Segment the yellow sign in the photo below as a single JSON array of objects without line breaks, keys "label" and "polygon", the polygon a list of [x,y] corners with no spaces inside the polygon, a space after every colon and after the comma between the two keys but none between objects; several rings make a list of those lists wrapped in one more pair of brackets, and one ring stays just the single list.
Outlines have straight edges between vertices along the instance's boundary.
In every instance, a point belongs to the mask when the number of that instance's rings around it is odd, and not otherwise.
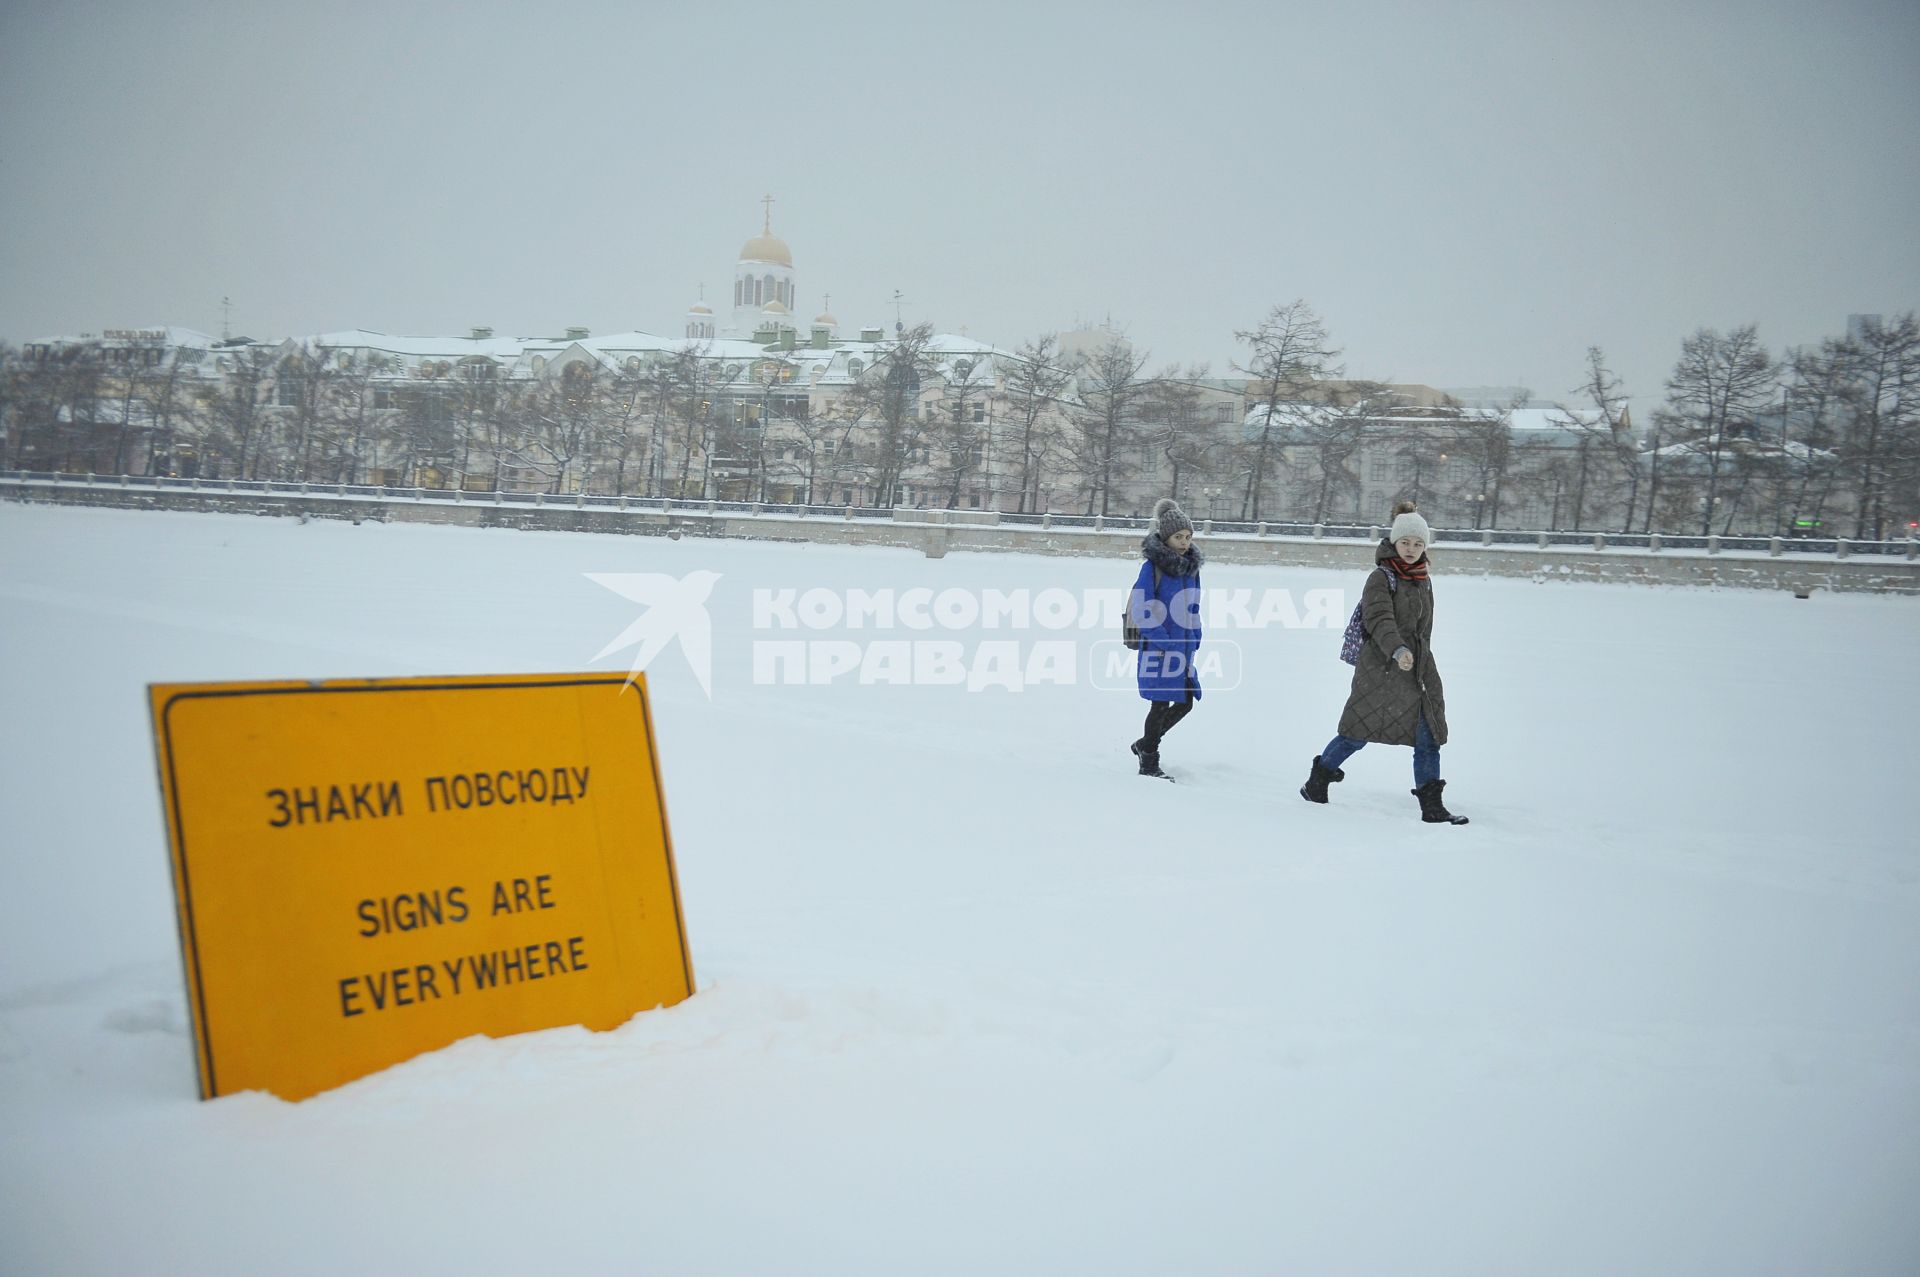
[{"label": "yellow sign", "polygon": [[645,681],[601,673],[150,686],[149,690],[203,1099],[254,1088],[297,1100],[478,1032],[495,1036],[571,1024],[611,1030],[640,1010],[676,1003],[694,992]]}]

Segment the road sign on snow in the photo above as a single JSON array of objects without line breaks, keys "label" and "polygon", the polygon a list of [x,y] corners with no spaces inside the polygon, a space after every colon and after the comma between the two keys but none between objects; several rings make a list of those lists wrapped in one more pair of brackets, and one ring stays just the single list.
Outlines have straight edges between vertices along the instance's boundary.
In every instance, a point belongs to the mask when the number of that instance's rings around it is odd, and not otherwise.
[{"label": "road sign on snow", "polygon": [[253,1088],[296,1100],[476,1033],[496,1036],[570,1024],[610,1030],[641,1010],[676,1003],[694,991],[645,679],[596,673],[150,686],[149,692],[203,1099]]}]

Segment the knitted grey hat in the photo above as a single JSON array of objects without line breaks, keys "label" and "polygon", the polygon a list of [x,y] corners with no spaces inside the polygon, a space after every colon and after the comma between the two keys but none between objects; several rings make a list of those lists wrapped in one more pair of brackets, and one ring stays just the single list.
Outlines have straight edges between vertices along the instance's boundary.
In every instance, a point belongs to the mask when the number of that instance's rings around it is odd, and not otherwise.
[{"label": "knitted grey hat", "polygon": [[1161,498],[1155,504],[1152,517],[1154,528],[1164,542],[1168,540],[1178,531],[1193,531],[1193,523],[1172,498]]}]

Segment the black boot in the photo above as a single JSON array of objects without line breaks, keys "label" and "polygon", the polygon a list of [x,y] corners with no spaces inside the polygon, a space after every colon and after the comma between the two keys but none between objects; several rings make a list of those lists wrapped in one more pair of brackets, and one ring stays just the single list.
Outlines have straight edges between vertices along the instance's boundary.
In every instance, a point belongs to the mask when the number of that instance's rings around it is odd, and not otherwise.
[{"label": "black boot", "polygon": [[1327,785],[1345,780],[1343,770],[1326,767],[1319,756],[1315,756],[1312,761],[1309,778],[1299,791],[1302,797],[1310,802],[1325,804],[1329,801]]},{"label": "black boot", "polygon": [[1429,823],[1447,823],[1455,825],[1464,825],[1468,823],[1468,817],[1451,814],[1444,805],[1442,791],[1446,783],[1443,779],[1435,779],[1410,791],[1420,802],[1423,821]]},{"label": "black boot", "polygon": [[1161,770],[1157,745],[1150,748],[1144,738],[1133,743],[1130,748],[1139,760],[1139,774],[1171,781],[1174,779]]}]

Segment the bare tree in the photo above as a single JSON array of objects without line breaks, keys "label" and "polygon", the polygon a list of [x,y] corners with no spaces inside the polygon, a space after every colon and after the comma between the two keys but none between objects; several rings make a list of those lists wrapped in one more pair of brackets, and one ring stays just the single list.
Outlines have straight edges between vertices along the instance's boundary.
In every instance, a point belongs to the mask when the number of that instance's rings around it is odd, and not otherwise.
[{"label": "bare tree", "polygon": [[1576,437],[1576,454],[1572,459],[1571,487],[1572,491],[1571,522],[1574,531],[1581,531],[1588,502],[1590,479],[1596,487],[1610,487],[1601,474],[1616,475],[1627,483],[1628,495],[1622,530],[1631,526],[1640,476],[1639,456],[1629,430],[1625,396],[1618,378],[1608,367],[1602,349],[1595,345],[1587,350],[1587,377],[1574,393],[1583,397],[1584,407],[1577,409],[1559,404],[1555,421]]},{"label": "bare tree", "polygon": [[647,424],[647,440],[645,445],[643,491],[648,497],[658,497],[664,492],[674,419],[675,383],[671,371],[675,362],[673,358],[655,356],[647,359],[640,377],[640,387]]},{"label": "bare tree", "polygon": [[98,440],[102,401],[108,392],[100,344],[94,340],[55,347],[30,365],[21,390],[22,427],[19,452],[38,469],[98,471],[101,467]]},{"label": "bare tree", "polygon": [[1022,345],[1010,359],[1002,361],[1004,391],[1013,417],[1010,425],[1011,451],[1019,478],[1018,512],[1038,511],[1048,460],[1059,444],[1054,422],[1072,375],[1060,362],[1057,336],[1050,333]]},{"label": "bare tree", "polygon": [[849,440],[850,425],[847,419],[830,410],[819,413],[790,413],[777,419],[774,438],[769,451],[768,468],[770,474],[792,488],[798,501],[805,505],[823,503],[822,493],[837,472],[836,459]]},{"label": "bare tree", "polygon": [[1751,429],[1754,416],[1771,398],[1776,384],[1774,362],[1758,340],[1756,327],[1748,323],[1725,334],[1702,328],[1684,341],[1680,359],[1667,382],[1668,402],[1662,420],[1672,433],[1682,435],[1687,453],[1697,460],[1705,482],[1700,523],[1702,536],[1710,534],[1721,491],[1729,448],[1738,431]]},{"label": "bare tree", "polygon": [[1100,515],[1110,514],[1114,485],[1128,474],[1128,443],[1139,427],[1138,411],[1150,383],[1140,377],[1148,358],[1144,353],[1136,355],[1127,343],[1117,337],[1093,352],[1079,371],[1080,410],[1075,416],[1076,454],[1088,481],[1088,514],[1093,514],[1096,497]]},{"label": "bare tree", "polygon": [[341,352],[336,358],[334,393],[337,430],[335,470],[335,481],[351,484],[361,483],[366,465],[366,449],[378,433],[381,397],[375,383],[378,361],[385,358],[368,353]]},{"label": "bare tree", "polygon": [[895,503],[901,473],[920,444],[923,427],[920,405],[923,388],[938,373],[936,359],[930,348],[932,325],[920,324],[899,334],[861,375],[838,406],[846,443],[835,450],[843,459],[850,446],[863,445],[872,450],[862,459],[878,503],[888,505]]},{"label": "bare tree", "polygon": [[7,451],[10,466],[58,471],[67,468],[67,457],[78,434],[76,420],[92,420],[92,406],[101,392],[101,379],[96,347],[91,358],[83,347],[45,348],[36,356],[15,355],[7,377]]},{"label": "bare tree", "polygon": [[1474,510],[1474,527],[1498,528],[1507,486],[1517,464],[1511,415],[1526,403],[1524,396],[1519,396],[1499,409],[1462,412],[1449,444],[1449,454],[1461,462],[1467,474],[1470,488],[1468,499]]},{"label": "bare tree", "polygon": [[1239,369],[1257,382],[1264,404],[1257,421],[1248,423],[1250,451],[1242,518],[1259,521],[1260,503],[1270,465],[1277,459],[1281,429],[1307,415],[1306,404],[1315,394],[1317,383],[1341,375],[1334,363],[1340,352],[1332,348],[1324,324],[1303,298],[1272,309],[1256,329],[1236,332],[1236,339],[1249,347],[1249,358]]},{"label": "bare tree", "polygon": [[667,485],[673,490],[666,495],[684,499],[690,495],[692,469],[696,456],[700,457],[704,476],[709,446],[708,432],[712,422],[712,394],[709,367],[710,343],[689,343],[677,349],[657,373],[679,464],[678,476]]},{"label": "bare tree", "polygon": [[614,468],[613,491],[614,495],[627,495],[630,483],[629,468],[644,472],[651,435],[641,429],[642,419],[649,415],[653,397],[652,379],[644,367],[624,368],[613,371],[604,395],[606,413],[600,451],[611,459]]},{"label": "bare tree", "polygon": [[9,343],[0,341],[0,466],[15,468],[22,414],[23,392],[28,380],[28,369],[20,351]]},{"label": "bare tree", "polygon": [[193,424],[195,400],[193,393],[200,380],[180,349],[167,350],[158,362],[136,373],[137,390],[149,427],[148,445],[145,471],[149,474],[170,473],[175,467],[175,437],[184,425],[190,435]]},{"label": "bare tree", "polygon": [[138,369],[129,367],[116,376],[103,379],[103,390],[111,389],[112,406],[106,423],[112,427],[114,442],[104,470],[113,474],[126,474],[130,472],[130,452],[132,441],[142,428],[138,423],[145,421],[144,405],[139,394]]},{"label": "bare tree", "polygon": [[399,412],[396,420],[394,441],[404,457],[403,480],[416,487],[428,487],[426,470],[435,472],[434,486],[444,486],[446,477],[459,468],[461,456],[471,444],[461,406],[462,393],[458,382],[452,378],[453,364],[448,360],[420,362],[415,378],[402,388],[397,397]]},{"label": "bare tree", "polygon": [[992,362],[986,357],[966,356],[950,361],[944,369],[945,389],[925,433],[933,473],[945,496],[945,509],[958,509],[962,488],[984,465],[987,433],[985,418],[992,381]]},{"label": "bare tree", "polygon": [[1424,428],[1424,422],[1416,420],[1397,420],[1392,423],[1391,454],[1399,464],[1400,485],[1395,494],[1395,501],[1411,500],[1422,510],[1430,510],[1437,472],[1436,450],[1433,441]]},{"label": "bare tree", "polygon": [[1209,375],[1205,364],[1184,368],[1173,365],[1153,378],[1141,398],[1140,419],[1151,450],[1166,463],[1169,474],[1168,493],[1180,500],[1184,483],[1210,475],[1215,468],[1216,448],[1203,417],[1203,390],[1199,383]]},{"label": "bare tree", "polygon": [[545,382],[532,397],[533,446],[546,455],[553,467],[549,493],[563,493],[571,467],[590,451],[599,415],[600,388],[594,365],[578,359],[562,368],[560,375]]},{"label": "bare tree", "polygon": [[778,461],[775,445],[786,436],[789,420],[805,411],[792,405],[790,394],[782,392],[795,375],[792,363],[770,354],[753,366],[750,375],[758,394],[750,398],[739,396],[721,422],[721,449],[728,458],[746,463],[745,487],[754,501],[767,500],[767,486]]},{"label": "bare tree", "polygon": [[268,423],[263,404],[270,385],[270,349],[255,346],[234,347],[216,357],[223,377],[210,406],[210,422],[215,452],[230,461],[237,476],[244,478],[256,477],[261,469]]},{"label": "bare tree", "polygon": [[464,360],[460,367],[461,376],[447,386],[448,411],[456,423],[461,452],[458,468],[466,488],[476,468],[475,451],[488,473],[486,482],[494,492],[503,490],[507,482],[505,470],[509,462],[520,458],[534,435],[540,407],[538,382],[514,381],[501,377],[499,366],[484,358]]},{"label": "bare tree", "polygon": [[305,481],[313,479],[315,455],[330,453],[328,431],[335,413],[336,369],[328,350],[303,342],[279,358],[274,370],[274,397],[278,421],[285,434],[288,449],[281,459],[284,477]]},{"label": "bare tree", "polygon": [[1836,451],[1837,425],[1843,402],[1848,357],[1841,342],[1830,340],[1811,350],[1801,349],[1790,351],[1783,393],[1778,444],[1784,457],[1774,501],[1773,530],[1776,535],[1793,532],[1796,523],[1805,519],[1807,531],[1818,528],[1842,472],[1842,459]]},{"label": "bare tree", "polygon": [[1347,380],[1326,387],[1320,403],[1299,405],[1292,413],[1291,437],[1299,442],[1310,468],[1302,486],[1310,493],[1311,521],[1318,524],[1333,521],[1342,498],[1351,498],[1357,516],[1361,481],[1354,462],[1379,416],[1389,409],[1390,391],[1380,382]]},{"label": "bare tree", "polygon": [[1844,398],[1848,427],[1843,445],[1856,488],[1855,538],[1880,539],[1887,531],[1892,481],[1896,472],[1911,467],[1920,425],[1920,323],[1912,311],[1890,323],[1871,317],[1849,336]]},{"label": "bare tree", "polygon": [[1564,526],[1563,514],[1569,511],[1582,460],[1578,448],[1570,452],[1556,440],[1540,438],[1536,432],[1512,435],[1508,451],[1509,460],[1501,486],[1503,499],[1510,494],[1523,506],[1534,503],[1547,507],[1547,514],[1534,526],[1557,532]]}]

